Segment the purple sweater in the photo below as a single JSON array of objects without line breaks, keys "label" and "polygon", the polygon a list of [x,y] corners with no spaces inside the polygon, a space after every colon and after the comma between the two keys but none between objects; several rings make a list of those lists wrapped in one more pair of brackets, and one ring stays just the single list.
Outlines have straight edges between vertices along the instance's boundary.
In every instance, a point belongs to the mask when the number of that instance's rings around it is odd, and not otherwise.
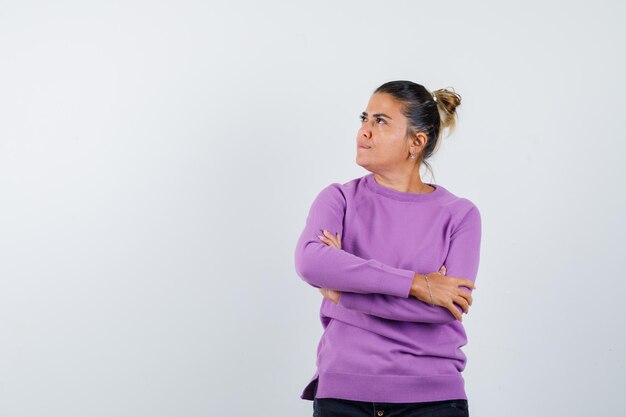
[{"label": "purple sweater", "polygon": [[[301,394],[302,399],[313,400],[316,383],[318,397],[373,402],[418,402],[454,399],[467,399],[462,375],[467,359],[460,348],[468,343],[464,327],[446,308],[425,303],[409,295],[414,273],[436,272],[445,264],[448,276],[461,277],[475,281],[479,264],[481,220],[477,207],[468,199],[458,197],[439,185],[431,184],[436,190],[425,194],[401,192],[379,184],[371,173],[343,184],[333,183],[323,189],[313,201],[302,233],[295,248],[295,266],[297,274],[311,286],[342,291],[339,305],[321,296],[320,318],[324,331],[317,348],[316,372]],[[319,239],[323,229],[341,234],[342,250],[327,245]]]}]

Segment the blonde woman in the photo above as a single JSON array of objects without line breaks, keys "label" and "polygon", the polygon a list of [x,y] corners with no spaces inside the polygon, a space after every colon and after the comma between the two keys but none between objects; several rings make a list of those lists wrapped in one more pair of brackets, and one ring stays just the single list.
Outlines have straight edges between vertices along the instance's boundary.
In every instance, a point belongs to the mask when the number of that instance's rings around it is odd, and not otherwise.
[{"label": "blonde woman", "polygon": [[356,138],[356,162],[370,173],[342,184],[334,182],[322,189],[313,202],[303,231],[295,247],[295,268],[300,277],[323,294],[320,317],[324,332],[318,345],[315,374],[302,392],[301,398],[313,401],[314,417],[349,416],[470,416],[462,374],[467,360],[461,347],[468,343],[461,316],[468,313],[478,269],[481,235],[481,219],[478,207],[466,198],[458,197],[439,184],[422,182],[420,168],[437,148],[443,131],[451,131],[456,125],[456,109],[461,100],[458,94],[448,88],[430,92],[422,85],[409,81],[392,81],[377,87],[361,116],[361,125]]}]

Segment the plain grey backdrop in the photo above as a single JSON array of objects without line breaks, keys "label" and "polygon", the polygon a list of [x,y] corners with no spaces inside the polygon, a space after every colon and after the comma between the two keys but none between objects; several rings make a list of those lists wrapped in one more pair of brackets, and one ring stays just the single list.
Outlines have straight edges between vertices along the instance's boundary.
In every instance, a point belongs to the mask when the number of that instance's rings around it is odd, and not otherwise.
[{"label": "plain grey backdrop", "polygon": [[294,271],[293,251],[314,196],[330,182],[344,182],[369,173],[355,164],[355,140],[361,112],[375,87],[394,78],[413,80],[431,90],[451,86],[462,96],[458,127],[431,161],[436,177],[422,177],[476,203],[483,220],[481,260],[473,306],[464,321],[468,333],[466,385],[472,417],[615,415],[622,410],[626,367],[624,303],[625,130],[623,125],[625,56],[624,2],[613,1],[436,2],[363,0],[337,2],[85,1],[0,1],[0,415],[8,417],[62,417],[311,416],[312,403],[298,398],[315,369],[321,293],[301,280]]}]

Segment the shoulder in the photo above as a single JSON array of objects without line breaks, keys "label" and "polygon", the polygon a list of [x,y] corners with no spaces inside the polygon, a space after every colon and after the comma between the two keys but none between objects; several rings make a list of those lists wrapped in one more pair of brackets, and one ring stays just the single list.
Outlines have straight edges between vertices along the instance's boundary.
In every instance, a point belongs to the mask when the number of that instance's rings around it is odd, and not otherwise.
[{"label": "shoulder", "polygon": [[440,185],[436,185],[443,189],[444,193],[440,200],[441,205],[454,214],[459,214],[457,213],[465,214],[470,211],[479,212],[477,205],[473,201],[466,197],[460,196],[446,188]]},{"label": "shoulder", "polygon": [[457,229],[469,227],[473,227],[479,229],[481,228],[481,215],[479,210],[477,206],[473,202],[466,198],[462,198],[462,206],[457,215],[456,218]]},{"label": "shoulder", "polygon": [[318,193],[316,200],[330,201],[345,204],[347,200],[351,198],[355,193],[360,183],[363,179],[363,177],[359,177],[343,183],[339,182],[334,182],[329,184],[323,188]]},{"label": "shoulder", "polygon": [[441,199],[441,203],[449,213],[452,227],[453,230],[470,225],[477,225],[480,229],[481,220],[481,216],[479,208],[473,201],[466,197],[462,197],[455,194],[448,190],[446,190],[446,196]]},{"label": "shoulder", "polygon": [[319,191],[316,200],[320,200],[337,201],[345,200],[345,190],[343,189],[344,185],[340,183],[335,182],[326,186]]}]

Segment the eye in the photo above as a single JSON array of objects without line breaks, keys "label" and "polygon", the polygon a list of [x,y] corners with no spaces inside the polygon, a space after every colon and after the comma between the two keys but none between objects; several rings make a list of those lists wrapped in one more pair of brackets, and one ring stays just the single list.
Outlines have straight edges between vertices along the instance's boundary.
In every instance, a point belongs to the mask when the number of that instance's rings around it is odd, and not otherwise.
[{"label": "eye", "polygon": [[381,123],[384,124],[386,123],[384,119],[377,117],[376,119],[376,123],[379,124],[379,122],[383,122]]},{"label": "eye", "polygon": [[366,118],[364,115],[359,115],[359,118],[362,123],[365,122]]}]

